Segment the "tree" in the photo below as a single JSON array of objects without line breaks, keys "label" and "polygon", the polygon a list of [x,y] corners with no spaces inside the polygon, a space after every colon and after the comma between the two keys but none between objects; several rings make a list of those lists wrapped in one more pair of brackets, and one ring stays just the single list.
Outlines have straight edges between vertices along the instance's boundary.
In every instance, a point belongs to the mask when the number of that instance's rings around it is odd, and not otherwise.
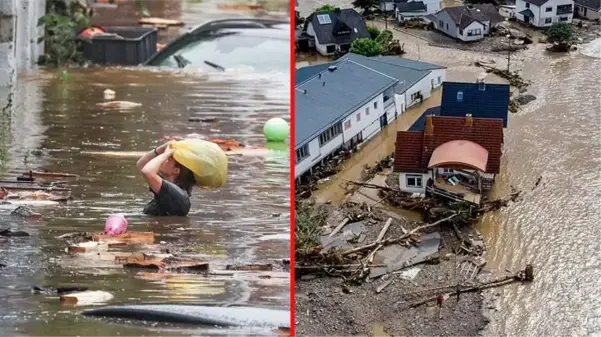
[{"label": "tree", "polygon": [[365,16],[369,11],[371,9],[375,7],[377,3],[376,0],[353,0],[352,5],[356,8],[364,9],[363,10]]},{"label": "tree", "polygon": [[372,39],[376,39],[380,34],[380,30],[376,27],[374,26],[368,26],[367,29]]},{"label": "tree", "polygon": [[560,43],[569,43],[573,40],[574,36],[574,32],[571,25],[568,23],[563,22],[559,22],[552,25],[546,32],[547,36],[547,41],[553,43],[555,42]]},{"label": "tree", "polygon": [[391,31],[389,30],[384,30],[380,32],[380,33],[375,40],[382,44],[386,44],[391,42],[393,38],[393,35]]},{"label": "tree", "polygon": [[327,4],[326,4],[322,6],[317,8],[315,11],[316,13],[329,12],[336,11],[334,10],[338,9],[340,8],[333,5]]},{"label": "tree", "polygon": [[373,39],[367,38],[359,38],[354,41],[351,45],[350,52],[353,53],[369,57],[381,55],[383,50],[381,44]]}]

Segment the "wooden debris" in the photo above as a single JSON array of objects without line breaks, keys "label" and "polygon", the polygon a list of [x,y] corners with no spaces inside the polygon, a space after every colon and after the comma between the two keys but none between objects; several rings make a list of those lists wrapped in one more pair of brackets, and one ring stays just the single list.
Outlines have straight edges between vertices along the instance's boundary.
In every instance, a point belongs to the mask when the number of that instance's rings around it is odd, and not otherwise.
[{"label": "wooden debris", "polygon": [[378,243],[383,239],[391,224],[393,219],[391,218],[389,218],[382,229],[378,236],[376,240],[376,243]]},{"label": "wooden debris", "polygon": [[115,243],[138,244],[155,244],[155,236],[153,232],[125,232],[127,233],[116,235],[106,235],[102,233],[96,233],[92,234],[92,240],[110,243]]},{"label": "wooden debris", "polygon": [[67,252],[71,254],[81,253],[85,253],[93,251],[104,250],[108,250],[108,245],[97,242],[89,241],[87,242],[83,242],[72,245],[67,248]]},{"label": "wooden debris", "polygon": [[38,171],[31,171],[23,173],[22,174],[23,177],[34,178],[48,179],[67,178],[79,178],[79,175],[67,173],[54,172]]},{"label": "wooden debris", "polygon": [[376,293],[378,294],[380,293],[393,282],[393,279],[391,279],[378,286],[377,290],[376,288]]},{"label": "wooden debris", "polygon": [[228,10],[249,11],[254,11],[258,10],[262,8],[260,5],[256,4],[241,4],[243,3],[233,4],[222,3],[217,5],[217,8],[223,10]]},{"label": "wooden debris", "polygon": [[142,106],[142,104],[133,102],[125,101],[108,101],[110,102],[105,102],[97,103],[96,105],[103,107],[110,108],[130,108]]},{"label": "wooden debris", "polygon": [[251,264],[249,265],[241,265],[237,266],[231,265],[227,265],[225,269],[231,271],[272,271],[274,267],[270,264],[261,265],[259,264]]},{"label": "wooden debris", "polygon": [[331,237],[338,233],[350,220],[347,216],[329,235],[329,237]]},{"label": "wooden debris", "polygon": [[113,299],[114,297],[112,294],[104,291],[85,291],[83,292],[77,292],[64,295],[60,296],[60,302],[65,304],[72,305],[88,305],[105,303]]},{"label": "wooden debris", "polygon": [[181,21],[161,18],[155,17],[146,17],[148,18],[143,18],[138,21],[140,25],[148,25],[153,26],[157,28],[178,27],[184,26],[184,23]]}]

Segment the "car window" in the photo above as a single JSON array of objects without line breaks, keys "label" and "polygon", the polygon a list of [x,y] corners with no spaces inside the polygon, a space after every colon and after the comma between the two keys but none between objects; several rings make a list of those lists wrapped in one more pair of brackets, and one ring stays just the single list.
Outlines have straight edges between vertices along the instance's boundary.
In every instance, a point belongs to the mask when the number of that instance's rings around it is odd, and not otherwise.
[{"label": "car window", "polygon": [[258,71],[286,71],[289,67],[289,45],[288,40],[277,39],[236,34],[226,34],[228,35],[211,36],[207,36],[200,40],[192,41],[186,45],[176,50],[169,52],[169,56],[164,59],[157,65],[165,67],[178,67],[178,62],[174,56],[181,56],[186,62],[190,62],[192,66],[202,68],[212,68],[204,62],[207,61],[226,68],[251,67]]}]

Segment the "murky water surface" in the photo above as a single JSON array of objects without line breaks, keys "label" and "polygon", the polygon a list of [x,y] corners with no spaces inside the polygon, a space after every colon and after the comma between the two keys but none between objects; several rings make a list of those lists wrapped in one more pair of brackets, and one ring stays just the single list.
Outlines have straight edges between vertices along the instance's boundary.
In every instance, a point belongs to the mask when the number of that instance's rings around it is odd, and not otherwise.
[{"label": "murky water surface", "polygon": [[[84,151],[132,151],[149,150],[160,144],[158,138],[167,135],[183,135],[194,132],[210,137],[229,138],[254,146],[265,146],[261,127],[271,117],[281,117],[289,120],[289,76],[287,70],[267,74],[247,73],[176,73],[144,69],[113,69],[71,69],[67,80],[57,71],[39,71],[21,75],[15,90],[13,115],[8,128],[5,117],[2,139],[9,141],[8,154],[4,150],[2,159],[8,159],[7,172],[29,168],[80,174],[81,178],[72,184],[74,200],[65,205],[35,209],[45,216],[41,221],[17,221],[6,217],[11,208],[0,208],[0,227],[27,231],[32,236],[23,238],[0,238],[0,263],[8,265],[0,270],[0,296],[4,299],[0,308],[0,335],[183,335],[214,334],[220,331],[188,327],[94,320],[78,315],[83,308],[60,305],[58,298],[30,294],[30,287],[35,285],[51,287],[77,285],[110,292],[115,296],[110,304],[171,303],[240,303],[288,310],[289,304],[289,279],[253,279],[192,275],[165,275],[129,272],[94,261],[71,257],[65,253],[66,243],[54,237],[72,231],[102,231],[106,217],[113,212],[125,213],[131,231],[155,231],[158,241],[178,252],[200,256],[219,268],[227,264],[274,263],[289,256],[289,156],[287,146],[264,157],[230,158],[228,184],[214,192],[194,190],[191,213],[185,218],[155,218],[142,215],[142,208],[153,197],[134,167],[136,159],[97,157],[80,153]],[[142,103],[141,107],[129,109],[106,109],[95,104],[103,101],[103,92],[107,87],[117,92],[116,99]],[[227,330],[227,334],[264,335],[269,331]],[[188,122],[191,116],[201,117],[202,122]]]},{"label": "murky water surface", "polygon": [[[510,114],[509,127],[505,134],[505,146],[501,173],[497,180],[493,194],[498,197],[508,193],[511,185],[525,191],[524,200],[485,217],[478,226],[488,240],[487,267],[490,271],[518,270],[528,263],[535,264],[536,281],[530,286],[514,285],[504,288],[499,309],[493,313],[493,319],[484,335],[493,336],[516,336],[601,335],[601,266],[598,258],[600,249],[601,151],[601,72],[601,38],[589,44],[580,46],[580,51],[566,55],[555,55],[544,52],[544,45],[532,45],[529,50],[512,56],[512,69],[522,68],[525,78],[534,81],[528,92],[538,97],[517,114]],[[482,69],[471,65],[477,60],[492,60],[501,65],[506,65],[506,55],[476,53],[432,47],[423,41],[395,31],[395,37],[405,44],[408,58],[422,60],[447,66],[447,80],[471,82],[484,75]],[[353,156],[341,174],[342,178],[329,180],[316,196],[323,200],[342,201],[342,189],[338,187],[344,179],[355,180],[359,178],[362,164],[370,164],[392,151],[395,139],[387,129],[365,146],[365,150]],[[388,127],[393,131],[405,129],[420,114],[410,111]],[[306,15],[312,8],[322,5],[319,1],[301,1],[301,14]],[[304,58],[301,65],[323,61],[319,58]],[[542,184],[536,190],[530,192],[538,176],[542,176]],[[500,79],[487,75],[485,81],[496,82]],[[335,2],[346,8],[347,1]],[[424,110],[418,106],[414,110]]]}]

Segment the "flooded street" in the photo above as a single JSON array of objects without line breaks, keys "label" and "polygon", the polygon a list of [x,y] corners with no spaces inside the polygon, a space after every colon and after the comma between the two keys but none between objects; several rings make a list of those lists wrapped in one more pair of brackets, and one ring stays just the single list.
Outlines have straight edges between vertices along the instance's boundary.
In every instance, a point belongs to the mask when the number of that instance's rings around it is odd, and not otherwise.
[{"label": "flooded street", "polygon": [[[516,114],[510,114],[509,125],[505,133],[505,142],[501,173],[496,182],[492,197],[507,195],[511,185],[525,192],[523,200],[497,212],[485,215],[478,227],[487,239],[487,270],[503,272],[506,268],[515,271],[532,262],[535,267],[535,282],[529,286],[513,285],[503,288],[498,309],[492,312],[492,321],[484,333],[488,336],[501,336],[599,335],[601,331],[601,267],[596,256],[601,248],[599,223],[601,219],[599,204],[601,197],[601,129],[601,76],[598,71],[601,66],[601,40],[597,39],[589,45],[578,46],[580,50],[567,55],[546,53],[542,44],[531,45],[529,50],[512,55],[511,69],[522,69],[524,78],[533,82],[527,91],[538,98]],[[406,57],[448,66],[446,80],[472,82],[484,74],[483,70],[471,65],[476,60],[494,60],[500,68],[507,64],[506,54],[483,54],[429,46],[425,41],[394,31],[395,38],[405,43]],[[377,149],[382,155],[389,154],[394,146],[394,133],[387,130],[364,147],[369,155],[369,162],[362,161],[363,154],[356,154],[340,175],[345,179],[358,180],[361,171],[359,166],[377,160],[371,152]],[[332,191],[338,184],[332,178],[318,194],[323,199],[342,200],[342,188]],[[387,128],[400,131],[406,123],[403,118],[411,119],[411,115],[406,115]],[[308,2],[300,6],[304,16],[317,2]],[[542,184],[535,190],[530,192],[538,176],[542,176]],[[499,81],[491,76],[486,76],[486,82]],[[300,62],[313,63],[316,59],[305,59]]]},{"label": "flooded street", "polygon": [[[264,147],[263,125],[271,117],[280,117],[289,121],[289,76],[287,71],[268,73],[187,73],[141,69],[99,68],[94,69],[70,69],[66,78],[57,70],[34,71],[20,75],[14,93],[12,118],[2,117],[1,141],[9,144],[0,151],[5,167],[0,169],[4,176],[14,176],[14,170],[34,169],[80,174],[79,180],[72,183],[73,199],[64,205],[34,208],[44,216],[40,221],[14,219],[7,216],[14,207],[0,206],[0,227],[29,232],[30,237],[0,238],[0,263],[7,265],[0,270],[0,297],[5,298],[0,313],[0,334],[48,336],[67,335],[191,335],[224,333],[211,328],[130,322],[112,322],[84,317],[78,314],[85,308],[60,304],[58,297],[30,293],[31,286],[51,287],[78,286],[110,292],[115,296],[110,304],[177,303],[212,304],[241,304],[289,310],[289,278],[267,279],[168,273],[138,273],[125,270],[114,264],[69,255],[65,251],[67,243],[54,237],[65,233],[79,231],[100,232],[109,213],[124,212],[131,231],[153,231],[156,235],[156,242],[176,253],[200,257],[214,267],[223,269],[227,264],[271,263],[281,271],[281,260],[289,257],[289,153],[287,144],[266,145],[270,150],[266,157],[230,157],[228,179],[225,186],[215,191],[193,190],[191,210],[187,218],[145,216],[141,210],[153,196],[135,166],[136,158],[104,157],[81,153],[85,151],[148,151],[161,144],[160,137],[197,133],[210,138],[234,139],[250,146]],[[95,105],[103,101],[103,91],[108,88],[116,91],[116,99],[141,103],[139,107],[127,109],[105,108]],[[264,335],[272,332],[263,330],[227,329],[225,333],[239,335]],[[209,18],[206,13],[195,16],[188,13],[185,20],[202,22]],[[200,121],[189,122],[190,116]]]}]

